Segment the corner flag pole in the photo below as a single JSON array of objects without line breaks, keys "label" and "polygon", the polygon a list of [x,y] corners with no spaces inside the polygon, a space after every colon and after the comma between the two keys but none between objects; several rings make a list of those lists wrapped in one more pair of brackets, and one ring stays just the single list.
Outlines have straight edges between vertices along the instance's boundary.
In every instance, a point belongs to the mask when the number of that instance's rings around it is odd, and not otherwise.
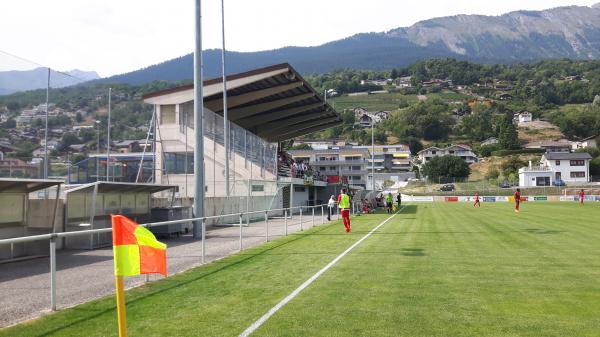
[{"label": "corner flag pole", "polygon": [[127,333],[126,314],[125,300],[124,285],[123,276],[115,276],[116,292],[117,311],[118,329],[119,337],[127,337]]}]

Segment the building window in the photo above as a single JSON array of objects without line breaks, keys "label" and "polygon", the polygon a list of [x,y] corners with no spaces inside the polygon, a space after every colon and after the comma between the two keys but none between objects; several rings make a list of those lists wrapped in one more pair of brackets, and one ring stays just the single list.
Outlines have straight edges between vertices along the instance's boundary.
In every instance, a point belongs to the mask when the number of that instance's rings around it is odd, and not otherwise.
[{"label": "building window", "polygon": [[536,186],[550,186],[550,177],[537,177],[535,178],[536,182]]},{"label": "building window", "polygon": [[570,175],[571,178],[585,178],[586,175],[585,172],[577,171],[573,171],[575,172],[571,172]]},{"label": "building window", "polygon": [[294,186],[294,192],[306,192],[306,190],[305,186]]},{"label": "building window", "polygon": [[431,151],[431,154],[434,155],[438,152],[436,151]]},{"label": "building window", "polygon": [[176,122],[176,106],[174,105],[161,105],[160,110],[160,123],[161,125],[166,124],[175,124]]},{"label": "building window", "polygon": [[331,166],[329,167],[330,171],[336,171],[336,167],[335,166]]},{"label": "building window", "polygon": [[556,166],[560,166],[560,160],[556,160],[555,163]]},{"label": "building window", "polygon": [[194,105],[193,101],[192,101],[181,104],[179,108],[179,125],[184,125],[193,129],[194,127]]},{"label": "building window", "polygon": [[324,172],[322,171],[326,171],[326,167],[319,167],[319,171]]},{"label": "building window", "polygon": [[[184,174],[188,173],[190,174],[194,172],[193,166],[194,162],[194,157],[193,153],[164,153],[164,162],[163,169],[165,172],[165,174]],[[187,165],[187,171],[186,168],[186,163]]]},{"label": "building window", "polygon": [[570,162],[570,166],[585,166],[585,161],[583,160],[571,160]]},{"label": "building window", "polygon": [[264,185],[252,185],[252,192],[264,192]]}]

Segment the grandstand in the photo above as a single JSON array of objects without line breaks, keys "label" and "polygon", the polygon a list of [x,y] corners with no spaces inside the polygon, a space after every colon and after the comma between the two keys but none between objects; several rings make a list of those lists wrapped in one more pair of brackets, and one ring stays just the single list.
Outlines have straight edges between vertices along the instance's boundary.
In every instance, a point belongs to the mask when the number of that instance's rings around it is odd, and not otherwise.
[{"label": "grandstand", "polygon": [[[204,125],[205,195],[205,215],[227,214],[244,211],[278,208],[292,204],[297,205],[314,204],[319,193],[318,188],[323,188],[328,184],[296,177],[278,178],[278,142],[338,125],[342,122],[341,118],[290,65],[284,63],[233,75],[227,77],[227,94],[228,114],[230,122],[230,159],[225,159],[223,120],[223,93],[222,78],[204,81]],[[157,114],[156,183],[179,185],[178,197],[185,201],[192,200],[194,187],[193,162],[195,143],[194,139],[193,84],[150,93],[144,96],[144,101],[155,106]],[[229,160],[229,194],[226,190],[225,160]],[[294,189],[299,191],[294,203]]]}]

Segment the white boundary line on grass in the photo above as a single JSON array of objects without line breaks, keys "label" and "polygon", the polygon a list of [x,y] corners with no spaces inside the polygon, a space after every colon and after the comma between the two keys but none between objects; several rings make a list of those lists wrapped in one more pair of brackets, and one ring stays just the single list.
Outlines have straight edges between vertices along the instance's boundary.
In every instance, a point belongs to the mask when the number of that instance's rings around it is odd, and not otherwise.
[{"label": "white boundary line on grass", "polygon": [[374,228],[368,233],[338,256],[306,281],[297,288],[290,294],[272,308],[265,314],[238,336],[240,337],[248,337],[280,309],[293,299],[301,292],[311,284],[324,273],[333,266],[346,255],[380,228],[403,210],[405,206],[403,207]]}]

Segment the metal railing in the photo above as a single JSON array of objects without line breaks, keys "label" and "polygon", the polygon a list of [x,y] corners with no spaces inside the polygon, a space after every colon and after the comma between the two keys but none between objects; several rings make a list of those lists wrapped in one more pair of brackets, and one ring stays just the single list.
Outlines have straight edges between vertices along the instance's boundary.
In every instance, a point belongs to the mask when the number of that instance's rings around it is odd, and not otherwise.
[{"label": "metal railing", "polygon": [[[328,205],[326,204],[311,206],[299,206],[284,208],[235,213],[222,215],[191,218],[185,219],[142,224],[139,225],[148,228],[159,226],[170,225],[194,222],[196,226],[201,225],[201,263],[204,264],[206,255],[206,221],[213,219],[238,217],[238,223],[229,225],[239,227],[239,245],[238,251],[243,251],[243,232],[244,226],[249,225],[249,221],[250,215],[264,213],[265,238],[265,242],[270,242],[269,213],[281,213],[284,217],[284,225],[285,227],[284,236],[288,236],[288,220],[293,218],[294,210],[299,210],[300,224],[300,231],[304,231],[302,216],[312,216],[311,223],[314,228],[315,222],[315,216],[320,208],[321,224],[325,224],[325,218]],[[84,236],[91,236],[103,233],[108,233],[112,232],[112,228],[104,228],[100,229],[86,230],[68,232],[62,232],[5,239],[0,239],[0,246],[39,241],[49,241],[50,287],[50,310],[55,311],[57,307],[57,301],[56,296],[57,292],[56,269],[57,252],[56,243],[57,239]],[[336,216],[339,221],[340,213],[336,204],[332,211],[331,220]],[[353,215],[360,211],[359,204],[353,201],[351,205]],[[305,209],[311,213],[303,213]],[[145,281],[149,282],[148,274]]]}]

